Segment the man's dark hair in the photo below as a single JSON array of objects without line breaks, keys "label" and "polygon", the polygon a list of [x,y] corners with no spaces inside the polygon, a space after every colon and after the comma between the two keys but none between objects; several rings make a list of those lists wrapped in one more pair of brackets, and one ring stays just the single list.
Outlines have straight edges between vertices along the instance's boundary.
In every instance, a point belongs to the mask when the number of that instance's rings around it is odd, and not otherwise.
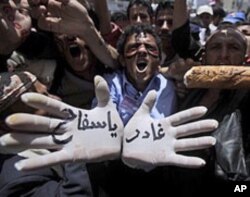
[{"label": "man's dark hair", "polygon": [[152,26],[148,24],[138,24],[134,25],[129,25],[129,26],[125,28],[124,32],[120,37],[117,43],[117,49],[120,55],[124,56],[124,50],[126,41],[127,43],[127,38],[132,35],[135,34],[139,35],[137,34],[143,33],[152,35],[155,39],[160,53],[159,57],[161,60],[161,42],[160,38],[157,34]]},{"label": "man's dark hair", "polygon": [[174,7],[174,2],[172,1],[167,1],[165,2],[161,2],[159,3],[155,12],[155,17],[157,17],[157,14],[158,16],[159,11],[166,9],[172,9],[173,11]]},{"label": "man's dark hair", "polygon": [[118,11],[111,14],[111,21],[113,22],[122,21],[126,21],[127,20],[127,16],[125,12],[121,11]]},{"label": "man's dark hair", "polygon": [[214,18],[218,16],[221,18],[224,18],[226,15],[226,13],[224,9],[220,6],[214,5],[216,6],[212,6],[213,12],[213,16]]},{"label": "man's dark hair", "polygon": [[154,13],[152,8],[149,2],[144,0],[131,0],[129,3],[129,4],[127,8],[127,16],[129,19],[130,9],[131,7],[135,5],[141,5],[147,8],[148,13],[151,18],[153,17],[153,13]]},{"label": "man's dark hair", "polygon": [[218,32],[222,32],[222,30],[226,30],[232,32],[236,32],[242,36],[242,39],[245,52],[247,49],[247,41],[245,36],[242,32],[238,30],[236,26],[232,25],[222,25],[218,27],[217,30],[216,30],[209,36],[207,42],[206,40],[205,49],[206,52],[207,45],[210,43],[211,38],[213,38]]}]

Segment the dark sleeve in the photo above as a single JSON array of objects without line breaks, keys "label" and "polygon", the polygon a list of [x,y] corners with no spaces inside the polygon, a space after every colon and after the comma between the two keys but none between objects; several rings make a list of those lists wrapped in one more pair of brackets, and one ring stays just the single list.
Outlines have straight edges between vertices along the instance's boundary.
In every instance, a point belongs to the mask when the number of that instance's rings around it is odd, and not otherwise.
[{"label": "dark sleeve", "polygon": [[28,37],[22,45],[16,50],[24,55],[29,59],[49,59],[57,57],[58,53],[56,45],[53,38],[53,34],[49,32],[45,32],[41,31],[35,32],[32,31]]},{"label": "dark sleeve", "polygon": [[51,168],[47,168],[26,172],[22,172],[18,171],[14,168],[14,164],[22,158],[16,155],[0,155],[1,159],[0,186],[0,192],[1,196],[18,196],[41,197],[81,197],[88,197],[92,196],[92,192],[87,171],[83,164],[77,163],[65,164],[63,167],[63,177],[60,176],[56,171]]},{"label": "dark sleeve", "polygon": [[0,72],[7,72],[8,71],[7,66],[7,60],[11,55],[12,54],[6,55],[1,55],[0,53]]},{"label": "dark sleeve", "polygon": [[189,20],[187,20],[187,22],[182,26],[176,29],[172,32],[172,44],[176,52],[180,57],[185,59],[187,58],[191,58],[196,59],[196,53],[200,50],[200,46],[199,45],[192,36],[190,31]]},{"label": "dark sleeve", "polygon": [[92,195],[92,191],[89,176],[86,167],[83,163],[69,163],[64,165],[64,180],[61,188],[60,189],[61,196],[80,197],[91,197]]}]

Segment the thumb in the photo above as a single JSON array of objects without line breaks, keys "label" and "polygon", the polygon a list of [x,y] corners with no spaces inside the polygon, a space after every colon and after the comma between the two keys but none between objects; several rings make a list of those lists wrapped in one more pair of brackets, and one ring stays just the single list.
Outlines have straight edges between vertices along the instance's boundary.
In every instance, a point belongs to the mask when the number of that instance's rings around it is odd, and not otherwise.
[{"label": "thumb", "polygon": [[139,113],[148,113],[148,115],[151,111],[156,100],[156,91],[153,90],[149,92],[144,99],[139,109],[138,110]]},{"label": "thumb", "polygon": [[96,76],[94,80],[95,86],[95,92],[98,105],[98,107],[102,107],[107,105],[109,101],[110,97],[109,89],[106,81],[100,76]]}]

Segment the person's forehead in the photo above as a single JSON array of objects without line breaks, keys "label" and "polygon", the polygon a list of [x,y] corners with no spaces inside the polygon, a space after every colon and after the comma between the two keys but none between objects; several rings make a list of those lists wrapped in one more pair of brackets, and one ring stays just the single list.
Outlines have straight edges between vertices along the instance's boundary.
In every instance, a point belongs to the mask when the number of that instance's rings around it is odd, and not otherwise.
[{"label": "person's forehead", "polygon": [[198,16],[201,18],[211,18],[213,16],[211,14],[207,13],[203,13]]},{"label": "person's forehead", "polygon": [[134,14],[138,12],[147,12],[148,14],[148,8],[145,6],[141,4],[136,4],[132,6],[129,11]]},{"label": "person's forehead", "polygon": [[148,33],[140,32],[142,33],[137,34],[139,33],[135,33],[131,35],[127,38],[127,43],[141,42],[142,43],[148,42],[152,43],[156,43],[156,40],[154,36]]},{"label": "person's forehead", "polygon": [[240,42],[245,42],[245,38],[244,35],[243,35],[238,31],[230,29],[224,29],[226,30],[221,30],[215,33],[209,38],[207,42],[210,43],[214,41],[215,40],[219,39],[224,38],[224,40],[229,39],[234,40],[238,40]]},{"label": "person's forehead", "polygon": [[157,14],[157,18],[162,17],[167,17],[165,16],[172,17],[173,17],[173,9],[168,8],[160,10]]}]

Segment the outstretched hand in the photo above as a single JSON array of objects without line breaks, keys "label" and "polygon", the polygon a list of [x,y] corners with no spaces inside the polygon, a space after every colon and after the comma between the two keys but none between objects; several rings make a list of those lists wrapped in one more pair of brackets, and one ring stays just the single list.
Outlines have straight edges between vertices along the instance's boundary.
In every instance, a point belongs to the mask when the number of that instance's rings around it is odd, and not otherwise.
[{"label": "outstretched hand", "polygon": [[9,116],[6,120],[7,125],[13,129],[21,131],[4,135],[0,138],[0,143],[4,148],[15,149],[46,149],[56,150],[56,151],[46,155],[25,159],[16,164],[16,168],[20,170],[30,170],[53,165],[61,163],[77,161],[92,162],[119,158],[121,150],[121,145],[123,130],[123,125],[115,106],[110,99],[108,87],[106,81],[98,75],[95,79],[96,96],[98,103],[97,107],[91,110],[85,110],[73,107],[62,102],[36,93],[27,93],[21,96],[24,103],[32,107],[44,110],[58,118],[45,117],[29,114],[19,113]]},{"label": "outstretched hand", "polygon": [[147,170],[155,166],[171,165],[192,168],[196,168],[205,165],[205,161],[203,159],[196,157],[190,157],[179,154],[176,152],[194,150],[207,148],[215,144],[215,138],[210,136],[178,139],[178,138],[211,131],[217,128],[218,122],[214,120],[202,120],[194,122],[189,122],[204,115],[207,111],[205,107],[196,107],[180,112],[168,117],[158,120],[154,119],[150,116],[150,112],[155,101],[156,95],[154,91],[151,91],[147,96],[139,109],[130,120],[125,127],[124,131],[123,146],[122,159],[124,163],[131,167]]},{"label": "outstretched hand", "polygon": [[69,35],[78,37],[83,39],[95,56],[105,65],[112,68],[117,68],[118,66],[117,62],[118,54],[116,50],[112,47],[107,45],[97,29],[95,27],[94,23],[90,17],[87,10],[88,5],[86,0],[29,0],[33,13],[35,12],[38,17],[38,24],[40,28],[44,30],[49,31],[56,33]]},{"label": "outstretched hand", "polygon": [[86,7],[85,9],[86,3],[84,0],[79,1],[75,0],[29,0],[29,3],[32,9],[33,13],[38,19],[38,23],[39,27],[45,30],[50,31],[57,33],[62,33],[70,35],[79,35],[79,33],[83,32],[85,28],[89,28],[89,26],[93,24],[93,20],[89,17]]}]

